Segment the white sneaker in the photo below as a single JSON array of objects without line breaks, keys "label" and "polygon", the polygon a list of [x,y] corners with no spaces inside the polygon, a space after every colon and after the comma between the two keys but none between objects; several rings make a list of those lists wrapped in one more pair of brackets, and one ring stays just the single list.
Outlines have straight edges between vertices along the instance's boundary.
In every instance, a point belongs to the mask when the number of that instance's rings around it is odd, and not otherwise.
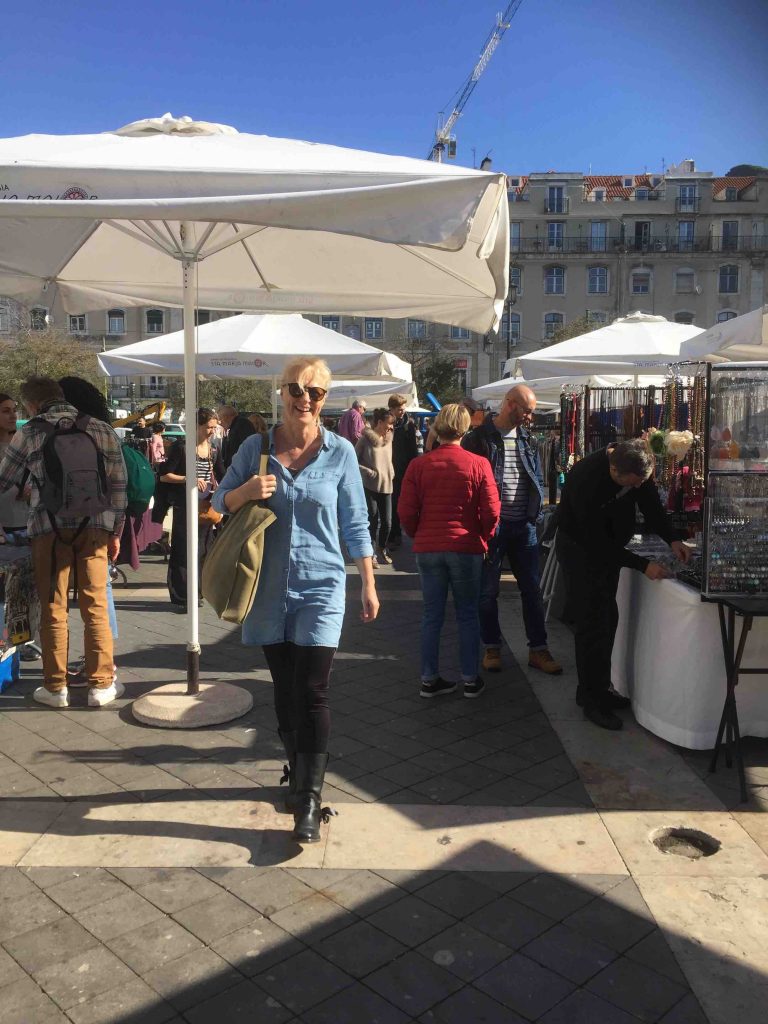
[{"label": "white sneaker", "polygon": [[100,707],[110,703],[116,699],[120,698],[124,692],[124,685],[116,680],[108,688],[90,688],[88,695],[88,705],[94,707]]},{"label": "white sneaker", "polygon": [[32,695],[33,699],[37,702],[55,708],[65,708],[69,706],[69,694],[67,688],[54,692],[47,690],[43,685],[35,689]]},{"label": "white sneaker", "polygon": [[[86,673],[85,664],[85,658],[69,665],[67,669],[68,681],[68,686],[72,688],[84,688],[90,685],[89,679]],[[117,667],[113,664],[113,684],[117,678]]]}]

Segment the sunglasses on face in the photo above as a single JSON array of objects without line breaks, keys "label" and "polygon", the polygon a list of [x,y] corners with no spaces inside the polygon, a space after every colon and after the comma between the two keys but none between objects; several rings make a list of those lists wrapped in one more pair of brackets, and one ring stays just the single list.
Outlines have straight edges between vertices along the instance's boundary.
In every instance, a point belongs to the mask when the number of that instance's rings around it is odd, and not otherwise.
[{"label": "sunglasses on face", "polygon": [[309,396],[311,402],[319,402],[323,400],[327,394],[327,390],[320,387],[312,386],[302,387],[302,385],[296,382],[283,384],[288,390],[291,397],[295,398],[299,398],[303,397],[305,393]]}]

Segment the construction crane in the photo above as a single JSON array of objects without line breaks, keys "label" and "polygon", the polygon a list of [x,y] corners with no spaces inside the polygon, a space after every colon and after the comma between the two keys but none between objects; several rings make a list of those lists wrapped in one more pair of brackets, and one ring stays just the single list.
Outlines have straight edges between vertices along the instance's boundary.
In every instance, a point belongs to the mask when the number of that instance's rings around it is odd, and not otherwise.
[{"label": "construction crane", "polygon": [[507,29],[522,0],[512,0],[504,12],[497,15],[496,23],[485,43],[479,58],[471,73],[458,94],[458,98],[448,118],[438,126],[428,159],[442,162],[444,156],[451,159],[456,157],[456,141],[452,133],[453,128],[461,115],[470,97]]}]

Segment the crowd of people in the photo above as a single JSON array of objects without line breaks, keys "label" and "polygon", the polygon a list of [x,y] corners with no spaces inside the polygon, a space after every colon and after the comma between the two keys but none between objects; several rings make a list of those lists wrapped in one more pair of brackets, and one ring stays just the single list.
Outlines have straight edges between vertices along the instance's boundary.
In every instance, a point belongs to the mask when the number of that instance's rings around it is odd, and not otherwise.
[{"label": "crowd of people", "polygon": [[[544,488],[537,448],[529,428],[536,405],[535,393],[524,384],[511,387],[497,413],[487,413],[469,398],[443,406],[434,421],[422,455],[405,397],[396,393],[369,417],[364,400],[354,401],[333,432],[321,420],[332,377],[326,363],[304,356],[286,364],[280,389],[282,417],[269,431],[260,416],[247,417],[231,406],[196,410],[195,463],[200,559],[215,541],[214,529],[250,501],[265,502],[277,518],[269,530],[256,598],[242,625],[242,643],[261,646],[273,681],[278,730],[287,756],[287,809],[294,814],[297,842],[319,840],[330,725],[329,686],[346,604],[346,559],[356,563],[361,582],[360,620],[374,622],[379,611],[375,569],[388,564],[404,533],[411,538],[423,596],[419,695],[428,700],[455,693],[458,682],[440,674],[441,632],[450,591],[458,628],[462,697],[476,700],[486,687],[479,671],[502,671],[502,641],[498,604],[502,566],[506,559],[518,582],[530,667],[553,676],[563,671],[549,650],[539,578],[539,525],[544,511]],[[128,503],[126,462],[102,395],[89,382],[73,377],[58,381],[33,377],[21,387],[21,399],[30,419],[17,431],[15,400],[0,394],[0,524],[4,538],[22,529],[30,540],[35,580],[40,597],[43,682],[33,699],[56,709],[69,706],[69,686],[88,686],[88,704],[100,708],[122,694],[113,659],[117,628],[108,567],[116,558]],[[687,553],[668,525],[652,479],[653,459],[644,441],[629,441],[589,455],[568,474],[558,511],[557,550],[575,613],[577,701],[590,721],[606,729],[622,727],[616,711],[629,703],[610,687],[610,660],[617,619],[616,588],[621,565],[643,570],[652,580],[666,575],[663,568],[626,551],[637,509],[683,561]],[[145,442],[157,477],[153,516],[161,522],[170,509],[172,520],[168,583],[170,603],[184,612],[188,602],[185,438],[164,446],[162,426],[139,422],[133,433]],[[68,600],[73,580],[85,632],[84,660],[68,668]],[[262,452],[268,453],[267,473],[260,472]]]}]

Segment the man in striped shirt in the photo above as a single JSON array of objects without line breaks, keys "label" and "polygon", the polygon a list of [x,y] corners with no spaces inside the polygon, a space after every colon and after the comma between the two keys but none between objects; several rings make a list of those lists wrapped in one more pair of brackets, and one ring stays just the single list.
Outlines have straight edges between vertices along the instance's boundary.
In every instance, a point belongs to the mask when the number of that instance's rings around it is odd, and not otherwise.
[{"label": "man in striped shirt", "polygon": [[502,641],[498,613],[498,597],[503,559],[507,558],[518,583],[529,650],[528,665],[549,674],[561,674],[562,668],[548,651],[544,609],[539,584],[539,554],[536,524],[542,515],[543,497],[543,481],[537,452],[526,427],[536,407],[536,396],[526,385],[516,385],[508,391],[497,416],[489,415],[482,424],[466,435],[462,446],[489,459],[501,500],[501,518],[496,536],[491,541],[484,566],[480,603],[481,636],[485,649],[483,667],[488,671],[500,671]]},{"label": "man in striped shirt", "polygon": [[117,557],[126,508],[126,471],[119,440],[109,424],[90,418],[85,426],[103,460],[104,470],[109,482],[109,510],[99,511],[86,520],[51,516],[42,501],[39,489],[45,478],[43,452],[48,435],[36,420],[58,425],[61,420],[74,423],[79,412],[66,402],[57,381],[35,376],[21,386],[21,399],[31,418],[14,436],[0,467],[0,493],[30,482],[30,507],[27,527],[31,542],[34,576],[41,603],[41,637],[44,685],[33,692],[34,700],[55,708],[67,707],[68,601],[70,573],[74,570],[79,596],[79,605],[85,628],[85,667],[90,686],[88,704],[97,708],[115,699],[120,685],[113,683],[113,646],[108,617],[106,589],[109,560]]}]

